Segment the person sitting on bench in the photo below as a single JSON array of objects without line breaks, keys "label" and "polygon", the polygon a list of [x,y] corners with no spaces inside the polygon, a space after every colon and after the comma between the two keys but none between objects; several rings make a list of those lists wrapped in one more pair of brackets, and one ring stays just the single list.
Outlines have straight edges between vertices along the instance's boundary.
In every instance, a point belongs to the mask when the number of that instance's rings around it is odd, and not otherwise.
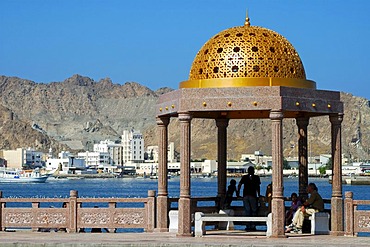
[{"label": "person sitting on bench", "polygon": [[302,228],[305,215],[306,216],[310,216],[316,212],[322,212],[324,209],[324,203],[322,198],[318,192],[318,188],[317,187],[314,183],[310,183],[307,188],[307,192],[311,195],[310,196],[296,212],[294,215],[291,225],[287,226],[286,233],[293,231],[295,233],[301,234],[302,232]]}]

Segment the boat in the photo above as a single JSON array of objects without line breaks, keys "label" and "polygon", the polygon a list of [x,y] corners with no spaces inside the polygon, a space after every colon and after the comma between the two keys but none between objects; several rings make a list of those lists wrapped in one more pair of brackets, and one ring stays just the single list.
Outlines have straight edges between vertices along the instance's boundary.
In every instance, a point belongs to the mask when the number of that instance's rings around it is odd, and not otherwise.
[{"label": "boat", "polygon": [[41,174],[38,169],[33,170],[31,171],[19,170],[15,170],[3,169],[5,170],[0,170],[0,183],[45,183],[48,178],[49,178],[50,174]]}]

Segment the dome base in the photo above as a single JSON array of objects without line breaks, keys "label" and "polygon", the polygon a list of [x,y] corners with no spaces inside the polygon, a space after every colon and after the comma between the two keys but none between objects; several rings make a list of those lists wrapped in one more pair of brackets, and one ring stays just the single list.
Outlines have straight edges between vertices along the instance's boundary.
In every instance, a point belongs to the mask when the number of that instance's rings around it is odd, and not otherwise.
[{"label": "dome base", "polygon": [[257,78],[240,77],[236,78],[224,78],[202,79],[190,80],[181,82],[179,86],[181,88],[213,88],[236,87],[246,87],[267,86],[280,86],[300,88],[305,88],[316,89],[316,84],[314,81],[302,79],[290,78]]}]

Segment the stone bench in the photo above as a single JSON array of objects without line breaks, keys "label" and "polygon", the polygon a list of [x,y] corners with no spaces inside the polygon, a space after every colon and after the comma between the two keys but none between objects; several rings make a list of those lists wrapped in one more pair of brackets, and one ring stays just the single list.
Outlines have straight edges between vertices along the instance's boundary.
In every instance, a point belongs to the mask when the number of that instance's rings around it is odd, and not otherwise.
[{"label": "stone bench", "polygon": [[[220,214],[206,214],[199,212],[195,213],[195,227],[194,231],[196,236],[203,236],[205,233],[205,222],[221,222],[225,224],[220,224],[218,225],[227,230],[233,230],[233,221],[246,222],[266,222],[267,228],[266,236],[271,236],[272,232],[272,216],[271,212],[267,217],[255,217],[235,216],[229,215],[226,213],[233,213],[231,212],[224,212],[220,211]],[[330,221],[330,217],[329,213],[325,212],[317,212],[305,219],[311,221],[311,226],[310,233],[313,235],[321,235],[330,234],[329,225]],[[178,210],[171,210],[169,214],[170,218],[169,232],[178,232]]]},{"label": "stone bench", "polygon": [[204,235],[206,232],[205,227],[205,223],[208,222],[236,222],[234,221],[243,222],[266,222],[267,228],[266,236],[271,236],[272,230],[271,231],[272,223],[272,216],[270,213],[267,217],[263,217],[255,216],[257,217],[237,216],[232,216],[225,214],[205,214],[201,212],[196,212],[195,215],[194,229],[194,233],[196,237],[200,237]]},{"label": "stone bench", "polygon": [[330,234],[329,225],[329,221],[330,217],[329,213],[325,212],[317,212],[315,213],[307,218],[307,219],[311,221],[311,234],[314,235],[321,235]]},{"label": "stone bench", "polygon": [[169,213],[169,232],[173,232],[177,233],[178,231],[178,210],[170,210]]}]

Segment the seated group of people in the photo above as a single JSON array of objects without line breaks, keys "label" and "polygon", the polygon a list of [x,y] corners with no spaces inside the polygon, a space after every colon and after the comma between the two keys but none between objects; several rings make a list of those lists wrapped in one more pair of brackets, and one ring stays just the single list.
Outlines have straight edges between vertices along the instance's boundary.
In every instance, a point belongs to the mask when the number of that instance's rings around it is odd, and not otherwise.
[{"label": "seated group of people", "polygon": [[[308,199],[303,202],[301,206],[297,206],[295,205],[297,209],[296,209],[295,213],[292,209],[292,221],[286,228],[286,233],[292,232],[295,233],[302,233],[302,228],[305,215],[306,216],[310,216],[315,213],[324,211],[324,202],[322,198],[318,192],[318,188],[317,187],[314,183],[310,183],[307,188],[307,192],[311,195]],[[292,199],[292,205],[293,203],[293,197]],[[298,201],[297,199],[294,200]]]},{"label": "seated group of people", "polygon": [[[304,218],[305,216],[309,216],[316,212],[324,211],[324,203],[322,198],[318,192],[318,188],[314,183],[310,183],[307,188],[307,192],[311,195],[307,200],[301,200],[296,193],[292,193],[291,197],[292,203],[290,208],[286,213],[286,233],[292,232],[295,233],[302,233],[302,229]],[[241,188],[244,184],[243,195],[243,204],[246,216],[257,216],[258,204],[258,199],[260,196],[260,184],[261,184],[259,176],[254,174],[254,167],[251,165],[248,169],[248,175],[243,175],[237,187],[236,182],[233,178],[228,187],[224,204],[226,208],[230,207],[234,191],[239,198]],[[268,203],[268,210],[271,211],[272,188],[272,184],[268,184],[266,192],[266,199]],[[251,225],[247,225],[246,230],[254,230],[255,226]]]}]

